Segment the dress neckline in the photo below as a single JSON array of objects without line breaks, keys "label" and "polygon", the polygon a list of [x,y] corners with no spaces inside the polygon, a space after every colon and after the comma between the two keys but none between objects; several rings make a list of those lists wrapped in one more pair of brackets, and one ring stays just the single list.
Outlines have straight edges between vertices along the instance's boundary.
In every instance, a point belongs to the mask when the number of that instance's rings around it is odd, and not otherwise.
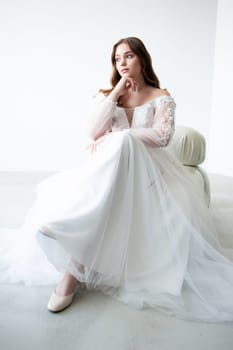
[{"label": "dress neckline", "polygon": [[136,107],[126,107],[118,106],[117,104],[117,108],[123,109],[126,110],[133,110],[137,108],[143,107],[147,105],[151,105],[153,102],[159,100],[157,99],[166,98],[172,98],[171,95],[161,95],[159,96],[158,96],[154,98],[151,100],[150,100],[143,104],[135,106]]}]

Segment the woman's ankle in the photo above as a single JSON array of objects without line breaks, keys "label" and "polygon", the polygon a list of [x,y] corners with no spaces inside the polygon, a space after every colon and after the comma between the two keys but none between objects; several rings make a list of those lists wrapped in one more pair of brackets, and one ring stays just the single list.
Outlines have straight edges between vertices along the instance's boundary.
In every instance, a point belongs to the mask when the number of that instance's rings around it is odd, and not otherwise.
[{"label": "woman's ankle", "polygon": [[55,292],[57,295],[66,296],[71,294],[74,293],[75,290],[78,283],[78,280],[72,275],[67,272],[66,272],[62,279],[58,284],[55,290]]}]

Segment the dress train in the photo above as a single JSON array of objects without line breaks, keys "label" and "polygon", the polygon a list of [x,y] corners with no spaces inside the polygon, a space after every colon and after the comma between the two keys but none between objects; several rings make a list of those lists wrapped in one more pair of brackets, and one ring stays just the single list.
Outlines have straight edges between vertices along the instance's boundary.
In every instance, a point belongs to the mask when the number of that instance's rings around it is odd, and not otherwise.
[{"label": "dress train", "polygon": [[[152,307],[185,319],[209,321],[233,321],[233,250],[220,245],[216,228],[220,229],[224,223],[220,216],[206,207],[199,189],[193,184],[189,175],[172,157],[166,149],[147,146],[125,129],[108,135],[95,154],[86,154],[86,161],[79,168],[53,176],[36,186],[37,199],[27,216],[25,223],[21,230],[2,231],[1,238],[0,283],[51,284],[56,283],[64,271],[68,270],[90,289],[95,288],[117,299],[140,308],[145,307]],[[52,239],[38,232],[40,225],[45,225],[54,233],[56,240]],[[229,211],[233,213],[233,207],[228,206]],[[46,260],[43,251],[51,263]]]}]

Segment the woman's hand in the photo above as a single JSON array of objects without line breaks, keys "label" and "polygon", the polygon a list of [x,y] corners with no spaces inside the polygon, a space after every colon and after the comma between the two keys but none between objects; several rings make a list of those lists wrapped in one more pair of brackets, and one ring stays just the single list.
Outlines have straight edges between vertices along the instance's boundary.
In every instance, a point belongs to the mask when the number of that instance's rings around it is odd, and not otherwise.
[{"label": "woman's hand", "polygon": [[97,151],[97,146],[101,143],[103,142],[107,135],[108,134],[106,134],[102,136],[96,140],[92,142],[85,147],[85,150],[90,151],[92,154]]},{"label": "woman's hand", "polygon": [[115,87],[114,87],[113,91],[109,94],[109,98],[113,100],[114,101],[118,101],[120,97],[125,95],[129,93],[130,92],[136,92],[137,88],[137,84],[135,80],[133,78],[126,76],[128,77],[122,77]]}]

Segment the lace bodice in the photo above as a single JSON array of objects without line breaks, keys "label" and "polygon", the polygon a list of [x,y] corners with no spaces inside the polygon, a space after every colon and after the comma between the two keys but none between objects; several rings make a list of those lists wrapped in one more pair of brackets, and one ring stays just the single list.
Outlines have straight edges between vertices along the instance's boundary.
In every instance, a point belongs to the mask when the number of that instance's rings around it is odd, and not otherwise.
[{"label": "lace bodice", "polygon": [[167,145],[174,131],[174,117],[176,104],[171,96],[167,95],[162,95],[142,105],[132,108],[125,108],[117,106],[117,103],[102,94],[98,94],[94,100],[90,111],[89,126],[88,131],[91,138],[95,140],[107,133],[126,129],[130,129],[129,132],[139,138],[144,142],[155,147],[162,147]]}]

